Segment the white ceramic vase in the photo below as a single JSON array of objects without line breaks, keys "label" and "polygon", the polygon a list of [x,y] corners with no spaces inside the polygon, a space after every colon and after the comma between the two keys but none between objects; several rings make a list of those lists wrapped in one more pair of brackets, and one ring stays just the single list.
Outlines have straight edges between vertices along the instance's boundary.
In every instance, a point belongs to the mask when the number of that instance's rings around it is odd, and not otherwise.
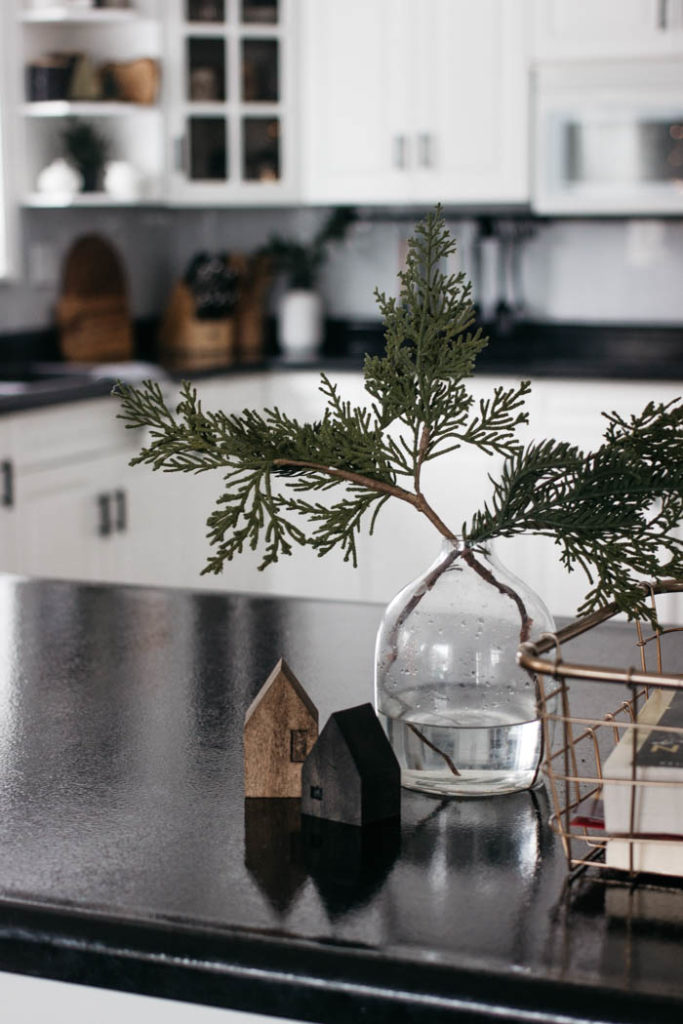
[{"label": "white ceramic vase", "polygon": [[278,339],[282,358],[293,361],[312,357],[319,351],[323,338],[323,314],[321,298],[315,291],[301,288],[287,290],[282,297],[279,309],[278,326]]}]

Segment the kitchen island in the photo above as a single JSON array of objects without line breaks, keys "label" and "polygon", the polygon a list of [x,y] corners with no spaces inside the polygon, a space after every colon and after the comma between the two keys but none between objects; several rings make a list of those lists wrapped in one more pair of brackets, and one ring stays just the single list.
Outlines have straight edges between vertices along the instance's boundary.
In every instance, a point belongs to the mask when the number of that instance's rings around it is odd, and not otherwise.
[{"label": "kitchen island", "polygon": [[[0,971],[304,1020],[396,1022],[407,1021],[680,1021],[683,1015],[683,888],[659,883],[652,905],[629,903],[629,889],[585,878],[567,886],[563,852],[547,823],[550,807],[544,790],[488,799],[442,800],[403,790],[401,826],[367,833],[302,829],[296,802],[243,801],[241,732],[245,710],[280,655],[288,662],[319,708],[321,727],[332,711],[371,699],[374,635],[383,609],[378,605],[39,580],[3,576],[0,587]],[[636,664],[637,652],[621,626],[609,626],[580,641],[584,658]]]}]

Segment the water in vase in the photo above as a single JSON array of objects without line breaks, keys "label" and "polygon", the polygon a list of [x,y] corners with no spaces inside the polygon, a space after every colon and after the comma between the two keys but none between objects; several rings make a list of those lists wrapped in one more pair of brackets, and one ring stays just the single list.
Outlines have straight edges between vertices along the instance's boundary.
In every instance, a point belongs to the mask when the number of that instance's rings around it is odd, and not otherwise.
[{"label": "water in vase", "polygon": [[[395,716],[379,713],[402,770],[402,783],[405,787],[442,795],[480,795],[511,792],[530,787],[536,783],[541,741],[541,724],[529,715],[529,707],[522,704],[518,707],[509,703],[488,709],[467,710],[465,706],[449,708],[443,705],[438,711],[425,709],[425,695],[403,692],[390,710],[397,711],[400,704],[405,709]],[[447,686],[443,692],[458,692],[463,687]]]}]

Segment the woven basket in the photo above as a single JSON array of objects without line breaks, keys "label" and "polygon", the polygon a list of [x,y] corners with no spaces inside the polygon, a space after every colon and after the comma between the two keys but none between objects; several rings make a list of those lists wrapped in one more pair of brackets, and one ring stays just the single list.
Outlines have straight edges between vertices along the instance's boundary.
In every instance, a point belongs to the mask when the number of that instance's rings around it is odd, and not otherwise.
[{"label": "woven basket", "polygon": [[158,97],[160,76],[159,63],[152,58],[141,58],[136,60],[122,63],[111,63],[104,66],[102,70],[104,76],[112,85],[116,98],[122,101],[149,105],[155,103]]},{"label": "woven basket", "polygon": [[185,283],[179,282],[174,287],[161,325],[159,344],[159,357],[164,366],[175,372],[205,370],[230,366],[235,360],[235,322],[233,318],[199,320],[195,315],[194,299]]}]

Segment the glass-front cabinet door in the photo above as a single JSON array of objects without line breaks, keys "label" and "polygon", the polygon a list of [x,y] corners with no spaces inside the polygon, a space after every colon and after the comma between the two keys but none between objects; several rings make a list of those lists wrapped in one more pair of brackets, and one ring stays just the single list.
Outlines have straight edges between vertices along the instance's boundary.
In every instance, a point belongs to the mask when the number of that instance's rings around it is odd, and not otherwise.
[{"label": "glass-front cabinet door", "polygon": [[291,50],[293,45],[292,0],[175,0],[176,15],[170,26],[167,92],[171,130],[170,149],[170,197],[176,203],[265,204],[289,201],[294,195]]}]

